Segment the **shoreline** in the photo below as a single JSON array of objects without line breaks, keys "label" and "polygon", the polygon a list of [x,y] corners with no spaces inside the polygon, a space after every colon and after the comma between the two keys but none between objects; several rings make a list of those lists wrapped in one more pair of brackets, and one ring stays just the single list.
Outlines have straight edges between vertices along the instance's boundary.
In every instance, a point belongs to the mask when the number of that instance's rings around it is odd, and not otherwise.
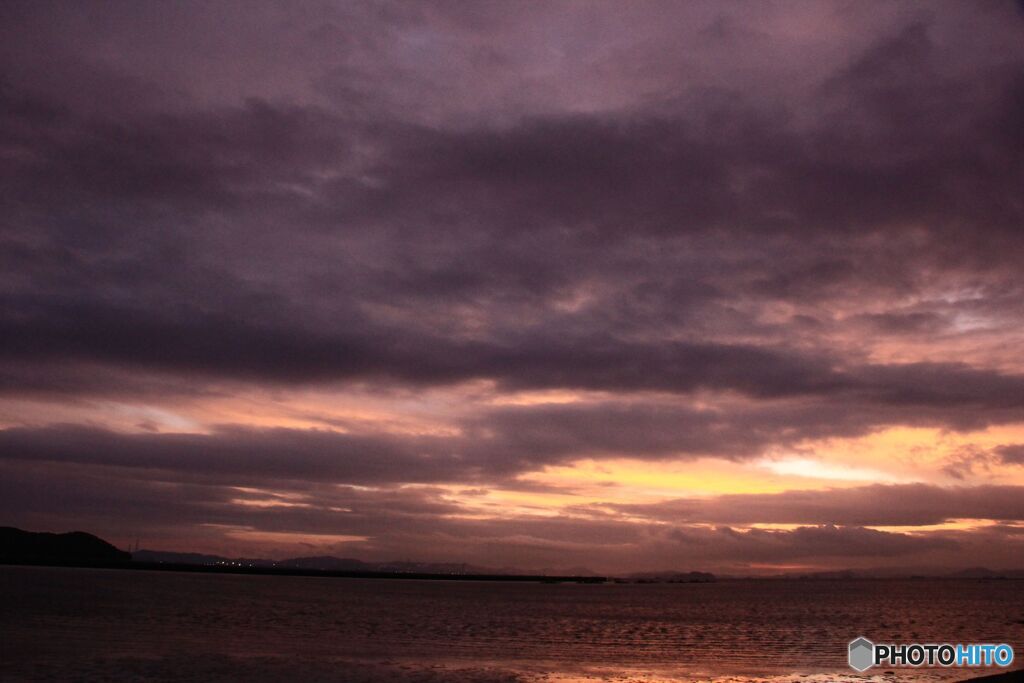
[{"label": "shoreline", "polygon": [[324,570],[278,567],[244,567],[225,565],[202,565],[179,563],[151,562],[88,562],[16,561],[4,560],[0,566],[127,570],[132,571],[163,571],[188,573],[272,576],[406,580],[506,582],[602,584],[609,582],[608,578],[602,576],[479,574],[449,574],[422,572],[391,572],[360,570]]}]

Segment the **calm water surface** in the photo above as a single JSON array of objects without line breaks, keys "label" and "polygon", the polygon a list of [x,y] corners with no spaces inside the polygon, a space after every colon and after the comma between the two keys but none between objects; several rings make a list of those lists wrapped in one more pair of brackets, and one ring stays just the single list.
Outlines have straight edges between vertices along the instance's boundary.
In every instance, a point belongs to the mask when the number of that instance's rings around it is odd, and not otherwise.
[{"label": "calm water surface", "polygon": [[[289,667],[311,667],[309,678],[344,678],[378,661],[404,672],[471,670],[500,680],[507,672],[570,678],[633,672],[643,680],[729,676],[737,678],[803,673],[852,675],[845,662],[846,643],[861,633],[878,642],[1009,642],[1020,657],[1024,651],[1024,583],[1015,581],[920,580],[852,581],[725,581],[714,584],[627,585],[530,584],[211,575],[162,572],[0,567],[0,674],[11,681],[66,677],[76,671],[109,678],[119,670],[136,673],[126,677],[169,678],[165,664],[172,661],[182,674],[198,662],[215,662],[227,679],[236,663],[257,660],[256,670],[281,681],[290,678]],[[897,680],[950,678],[947,671],[900,672]]]}]

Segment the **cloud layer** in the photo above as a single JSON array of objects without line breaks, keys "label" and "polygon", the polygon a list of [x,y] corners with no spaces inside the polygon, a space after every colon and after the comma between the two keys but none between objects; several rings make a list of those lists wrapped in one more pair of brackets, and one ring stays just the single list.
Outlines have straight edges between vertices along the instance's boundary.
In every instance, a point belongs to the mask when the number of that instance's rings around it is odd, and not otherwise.
[{"label": "cloud layer", "polygon": [[[788,557],[834,565],[844,546],[881,561],[919,547],[949,566],[973,540],[867,528],[938,525],[966,517],[1015,524],[1024,426],[1023,282],[1024,170],[1024,19],[1015,3],[901,5],[822,3],[806,7],[717,3],[358,4],[254,3],[245,11],[199,3],[82,7],[14,2],[0,10],[0,452],[6,500],[23,490],[5,512],[12,522],[61,528],[85,518],[99,531],[125,535],[119,511],[139,506],[141,531],[177,544],[216,543],[216,528],[359,536],[365,553],[492,552],[533,565],[564,557],[595,566],[614,556],[574,538],[620,538],[643,566],[676,562],[676,547],[707,547],[705,566],[782,562]],[[799,477],[736,497],[615,482],[616,496],[605,501],[578,481],[540,484],[538,476],[579,463],[628,460],[637,472],[711,459],[758,474],[763,461],[795,453],[833,466],[883,468],[910,488],[807,489]],[[865,454],[871,438],[903,430],[933,430],[935,446]],[[562,497],[482,507],[454,490],[525,492]],[[281,494],[317,490],[299,506],[239,503],[236,488]],[[340,513],[356,490],[365,510],[358,523]],[[138,491],[126,499],[113,472]]]}]

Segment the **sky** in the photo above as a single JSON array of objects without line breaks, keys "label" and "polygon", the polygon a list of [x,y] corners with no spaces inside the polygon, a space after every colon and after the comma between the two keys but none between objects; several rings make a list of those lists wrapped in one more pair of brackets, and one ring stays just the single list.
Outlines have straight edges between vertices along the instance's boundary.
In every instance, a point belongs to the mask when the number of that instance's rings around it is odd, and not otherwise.
[{"label": "sky", "polygon": [[118,545],[270,558],[327,554],[371,560],[446,561],[525,569],[586,567],[599,572],[698,570],[743,574],[882,568],[1024,567],[1024,6],[1011,2],[455,2],[11,2],[0,3],[0,523],[40,531],[88,530]]}]

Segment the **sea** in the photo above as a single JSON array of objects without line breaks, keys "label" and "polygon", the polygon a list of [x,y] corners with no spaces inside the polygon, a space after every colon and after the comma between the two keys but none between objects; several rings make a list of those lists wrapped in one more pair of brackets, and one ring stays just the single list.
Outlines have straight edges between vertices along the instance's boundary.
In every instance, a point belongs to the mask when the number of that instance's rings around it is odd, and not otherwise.
[{"label": "sea", "polygon": [[954,681],[999,672],[995,669],[871,669],[859,675],[847,666],[847,643],[862,634],[875,642],[1010,643],[1019,657],[1024,656],[1024,581],[941,579],[899,580],[724,580],[714,583],[668,584],[561,584],[266,576],[0,566],[0,681],[341,681],[562,683],[704,681],[719,683],[861,681]]}]

